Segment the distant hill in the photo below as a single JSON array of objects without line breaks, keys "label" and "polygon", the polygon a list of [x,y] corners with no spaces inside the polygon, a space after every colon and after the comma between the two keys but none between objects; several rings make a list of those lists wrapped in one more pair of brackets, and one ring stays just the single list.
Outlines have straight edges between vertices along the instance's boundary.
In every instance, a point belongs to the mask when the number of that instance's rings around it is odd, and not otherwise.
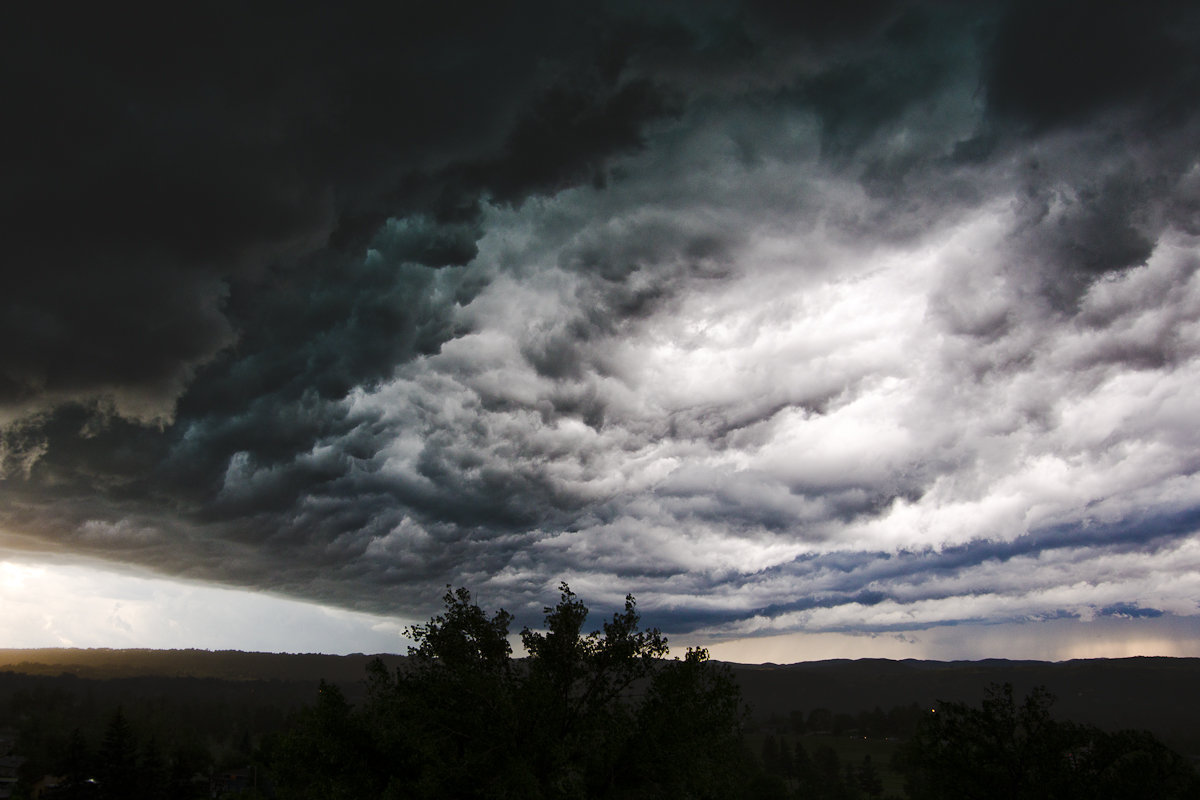
[{"label": "distant hill", "polygon": [[236,651],[126,649],[48,649],[0,649],[0,670],[33,675],[52,675],[69,674],[80,678],[103,679],[156,676],[160,677],[216,678],[227,680],[273,680],[315,682],[322,679],[337,683],[354,683],[363,680],[368,663],[378,656],[391,666],[402,664],[406,657],[387,654],[373,655],[357,654],[347,655],[259,653]]},{"label": "distant hill", "polygon": [[798,710],[808,712],[815,708],[851,713],[914,703],[931,709],[939,701],[957,701],[977,704],[990,683],[1011,683],[1020,697],[1036,686],[1045,686],[1057,699],[1051,711],[1057,718],[1093,724],[1108,730],[1129,728],[1149,730],[1193,754],[1200,751],[1200,658],[1137,657],[1120,659],[1096,659],[1055,662],[992,660],[947,662],[875,659],[818,661],[785,665],[731,665],[756,718]]},{"label": "distant hill", "polygon": [[[1035,686],[1044,686],[1058,698],[1053,710],[1056,717],[1094,724],[1105,729],[1144,728],[1194,754],[1200,751],[1200,658],[1139,657],[1056,662],[992,660],[941,662],[932,661],[869,659],[754,665],[730,664],[756,719],[821,708],[848,714],[912,704],[931,708],[939,701],[979,702],[988,684],[1009,682],[1021,697]],[[376,655],[278,654],[196,650],[0,649],[0,672],[48,676],[66,674],[93,680],[151,677],[218,679],[228,681],[284,681],[314,684],[322,679],[343,685],[353,697],[361,690],[366,666]],[[380,655],[390,667],[404,664],[405,656]]]}]

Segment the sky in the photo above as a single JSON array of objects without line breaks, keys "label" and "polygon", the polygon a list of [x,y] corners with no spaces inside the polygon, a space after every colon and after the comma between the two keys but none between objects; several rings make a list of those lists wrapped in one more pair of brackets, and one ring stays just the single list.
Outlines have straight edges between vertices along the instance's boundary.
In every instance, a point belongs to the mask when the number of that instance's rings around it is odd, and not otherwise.
[{"label": "sky", "polygon": [[1185,2],[742,2],[449,4],[291,5],[277,14],[236,4],[132,11],[11,4],[0,13],[0,91],[6,118],[0,142],[0,646],[193,647],[300,652],[404,652],[403,626],[428,619],[451,584],[535,627],[564,580],[601,617],[635,594],[645,623],[727,660],[784,662],[837,657],[913,658],[1200,656],[1200,105],[1200,8]]}]

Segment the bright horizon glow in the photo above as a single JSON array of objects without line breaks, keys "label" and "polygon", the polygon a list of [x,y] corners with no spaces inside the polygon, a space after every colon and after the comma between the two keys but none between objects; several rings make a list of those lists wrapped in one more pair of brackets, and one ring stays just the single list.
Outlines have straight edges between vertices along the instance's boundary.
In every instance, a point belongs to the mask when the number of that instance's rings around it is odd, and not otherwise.
[{"label": "bright horizon glow", "polygon": [[944,626],[920,630],[867,634],[833,633],[799,633],[710,643],[707,647],[713,659],[751,664],[870,658],[946,661],[995,659],[1048,661],[1053,662],[1080,659],[1147,657],[1200,657],[1200,618],[1165,617],[1148,620],[1097,620],[1059,619],[1016,623]]},{"label": "bright horizon glow", "polygon": [[33,563],[5,559],[0,565],[0,647],[16,649],[41,648],[183,649],[236,650],[263,652],[346,654],[350,653],[405,653],[410,642],[401,632],[409,622],[262,593],[177,580],[131,569],[114,570],[86,563]]},{"label": "bright horizon glow", "polygon": [[[36,563],[12,558],[0,562],[0,649],[68,648],[237,650],[251,652],[351,654],[356,653],[405,653],[412,642],[401,633],[411,621],[362,613],[263,593],[201,584],[86,563]],[[996,659],[1058,661],[1085,658],[1121,658],[1135,656],[1200,657],[1200,617],[1162,617],[1154,619],[1064,619],[988,625],[957,625],[878,633],[804,632],[733,639],[667,632],[672,656],[681,656],[689,646],[705,646],[715,660],[753,664],[868,658],[944,660]],[[601,613],[596,604],[582,597],[593,608],[592,623],[598,625]],[[520,655],[520,641],[513,633],[514,653]]]}]

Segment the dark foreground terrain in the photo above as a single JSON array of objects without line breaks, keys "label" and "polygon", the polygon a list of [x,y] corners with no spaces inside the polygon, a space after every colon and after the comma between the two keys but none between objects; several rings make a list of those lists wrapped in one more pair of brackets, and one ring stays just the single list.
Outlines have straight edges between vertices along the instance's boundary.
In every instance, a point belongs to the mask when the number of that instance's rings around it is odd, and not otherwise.
[{"label": "dark foreground terrain", "polygon": [[[939,701],[980,702],[988,685],[1010,683],[1021,696],[1042,685],[1055,697],[1053,715],[1110,729],[1147,729],[1181,749],[1200,754],[1200,658],[1135,657],[1058,662],[991,660],[953,662],[873,659],[816,661],[784,665],[729,664],[756,723],[797,710],[825,709],[850,715],[914,704],[930,708]],[[274,702],[310,702],[320,680],[340,685],[351,699],[361,691],[369,662],[379,657],[392,668],[404,664],[407,656],[252,653],[236,651],[68,649],[0,649],[0,722],[17,687],[87,687],[94,693],[134,697],[140,694],[185,698],[201,685],[220,686],[225,694],[248,704],[268,697]],[[24,676],[54,677],[62,680],[31,682]]]},{"label": "dark foreground terrain", "polygon": [[[397,720],[424,725],[478,679],[470,666],[445,685],[445,642],[435,642],[423,654],[383,656],[132,650],[0,650],[0,797],[112,797],[114,784],[139,787],[127,797],[335,797],[347,789],[369,797],[409,796],[422,786],[361,782],[383,753],[412,747]],[[1194,762],[1200,754],[1200,659],[1130,658],[1048,662],[990,660],[975,662],[839,660],[779,665],[719,664],[697,660],[692,669],[714,670],[715,678],[688,677],[687,669],[659,683],[653,666],[627,673],[644,675],[607,701],[647,730],[647,742],[668,747],[676,710],[646,716],[643,695],[686,705],[698,686],[715,698],[739,692],[747,710],[740,727],[744,797],[966,797],[972,789],[954,783],[964,752],[984,767],[1006,746],[1020,749],[1021,764],[1046,751],[1053,763],[1026,780],[1051,781],[1065,752],[1074,764],[1091,758],[1094,776],[1133,753],[1144,761],[1126,775],[1178,769],[1159,741]],[[579,670],[565,684],[551,671],[538,678],[539,662],[561,657],[546,649],[531,661],[498,654],[495,663],[513,677],[498,679],[488,697],[510,691],[519,713],[553,718],[560,686],[568,703],[588,676],[612,668],[600,637],[591,656],[571,656],[555,669]],[[314,766],[330,747],[358,765],[355,773],[329,777]],[[603,751],[602,740],[582,738],[556,767],[566,778],[584,780],[562,766]],[[636,765],[659,789],[692,778],[662,776],[652,761]],[[590,792],[579,796],[619,796],[622,755],[608,765],[610,793]],[[471,762],[470,740],[451,735],[444,743],[459,742],[452,772]],[[595,705],[592,737],[614,730],[604,705]],[[532,796],[557,796],[518,770],[512,780],[527,780]],[[383,750],[373,731],[390,726],[391,750]],[[448,756],[416,753],[413,769],[430,769],[419,760]],[[625,636],[640,636],[633,611]],[[483,713],[470,705],[461,711],[467,721]],[[1135,785],[1120,790],[1135,798],[1141,789]],[[679,743],[689,753],[698,742]],[[575,633],[574,645],[589,641]]]},{"label": "dark foreground terrain", "polygon": [[1130,728],[1148,730],[1184,752],[1200,754],[1200,658],[1139,657],[1119,659],[1094,659],[1057,662],[991,660],[950,662],[870,659],[805,662],[788,665],[733,665],[734,673],[757,720],[787,714],[790,710],[823,708],[852,714],[913,704],[930,709],[942,700],[978,704],[990,684],[1011,684],[1018,695],[1024,696],[1037,687],[1045,687],[1055,699],[1051,712],[1055,718],[1091,724],[1107,730]]}]

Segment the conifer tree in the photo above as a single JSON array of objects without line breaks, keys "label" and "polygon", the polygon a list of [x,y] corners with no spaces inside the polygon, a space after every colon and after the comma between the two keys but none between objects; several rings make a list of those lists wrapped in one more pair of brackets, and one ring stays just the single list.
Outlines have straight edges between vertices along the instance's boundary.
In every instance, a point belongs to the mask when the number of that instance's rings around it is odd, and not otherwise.
[{"label": "conifer tree", "polygon": [[135,795],[137,788],[137,743],[134,731],[122,708],[118,707],[110,719],[102,739],[98,755],[101,793],[103,797],[124,800]]}]

